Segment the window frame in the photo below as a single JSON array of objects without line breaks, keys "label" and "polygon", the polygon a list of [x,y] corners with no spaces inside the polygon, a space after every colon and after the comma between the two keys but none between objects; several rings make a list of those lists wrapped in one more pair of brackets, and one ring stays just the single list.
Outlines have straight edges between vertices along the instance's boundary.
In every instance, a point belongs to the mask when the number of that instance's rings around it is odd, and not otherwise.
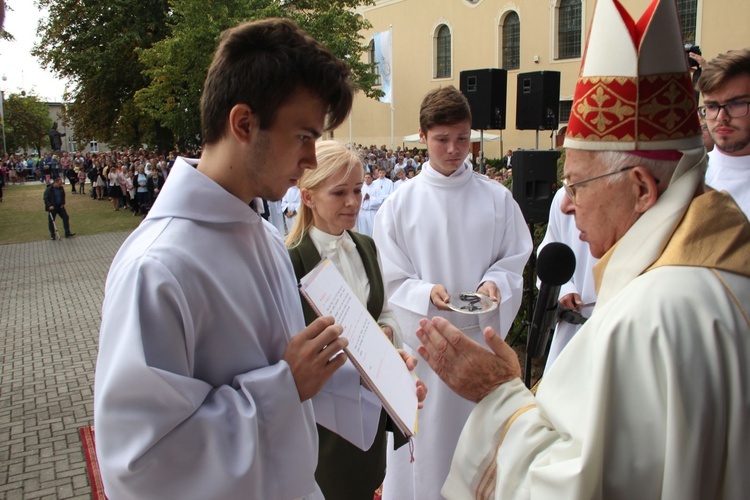
[{"label": "window frame", "polygon": [[[507,70],[516,70],[520,69],[520,17],[517,12],[511,10],[504,15],[501,27],[501,34],[500,38],[501,42],[501,67]],[[507,43],[509,36],[507,32],[508,26],[508,19],[515,18],[516,22],[514,42],[513,46],[509,47]],[[508,49],[515,49],[513,56],[517,65],[513,66],[508,65],[508,60],[511,56],[507,56]]]},{"label": "window frame", "polygon": [[[577,59],[582,56],[583,38],[583,0],[559,0],[556,9],[556,25],[555,34],[556,60],[564,60]],[[578,12],[575,12],[576,7]]]},{"label": "window frame", "polygon": [[[446,23],[441,23],[436,27],[434,37],[434,48],[435,52],[434,65],[434,79],[448,79],[452,78],[453,71],[452,56],[452,31]],[[441,40],[441,34],[447,32],[447,36]],[[447,47],[443,46],[447,43]],[[441,54],[441,50],[445,52]]]}]

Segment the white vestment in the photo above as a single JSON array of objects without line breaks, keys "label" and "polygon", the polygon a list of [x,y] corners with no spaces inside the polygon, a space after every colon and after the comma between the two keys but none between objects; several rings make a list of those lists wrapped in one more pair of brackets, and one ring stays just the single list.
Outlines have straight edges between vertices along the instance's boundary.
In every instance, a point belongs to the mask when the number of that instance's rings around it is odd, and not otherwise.
[{"label": "white vestment", "polygon": [[[693,265],[667,265],[645,272],[662,254],[665,245],[673,236],[701,180],[704,149],[686,151],[671,184],[655,205],[640,217],[597,266],[606,265],[595,311],[543,378],[535,397],[517,378],[500,386],[476,406],[462,434],[443,493],[447,499],[483,498],[508,499],[654,499],[696,500],[709,498],[746,499],[750,485],[747,465],[750,461],[750,379],[746,370],[750,363],[750,279],[748,275],[748,226],[736,206],[731,207],[732,226],[746,235],[729,242],[710,233],[711,220],[703,222],[705,240],[691,246],[684,237],[671,249],[710,252],[738,260],[742,274]],[[724,254],[724,245],[734,247]]]},{"label": "white vestment", "polygon": [[268,208],[269,212],[268,220],[279,232],[282,237],[286,235],[286,227],[284,221],[284,217],[282,208],[282,203],[279,199],[279,201],[267,201]]},{"label": "white vestment", "polygon": [[[522,272],[532,249],[531,237],[521,212],[510,192],[504,186],[472,171],[470,163],[465,163],[450,177],[443,176],[426,162],[420,175],[412,179],[388,198],[376,215],[374,237],[382,258],[384,282],[391,306],[402,328],[405,346],[414,350],[421,345],[415,334],[420,318],[444,316],[483,346],[482,330],[489,325],[504,337],[512,324],[522,299]],[[383,499],[438,499],[441,486],[448,472],[452,453],[467,417],[475,405],[453,393],[423,361],[414,370],[429,388],[429,395],[419,417],[419,430],[414,442],[414,462],[410,463],[409,450],[404,447],[396,451],[389,446]],[[478,315],[436,310],[430,299],[430,292],[435,284],[443,284],[450,295],[474,291],[488,279],[497,285],[502,301],[494,312]]]},{"label": "white vestment", "polygon": [[[575,255],[576,263],[574,273],[570,281],[560,287],[559,299],[571,293],[579,294],[583,304],[596,303],[596,295],[593,274],[593,267],[599,260],[591,255],[588,243],[583,241],[579,237],[580,233],[576,227],[574,216],[562,213],[561,204],[566,194],[564,189],[559,189],[552,200],[546,233],[538,248],[538,252],[550,242],[560,242],[569,246]],[[563,349],[582,326],[561,321],[556,326],[545,368],[545,372],[550,368]],[[591,315],[593,305],[580,308],[580,313],[587,318]]]},{"label": "white vestment", "polygon": [[[356,224],[356,230],[360,233],[372,237],[374,220],[375,215],[383,200],[381,200],[375,197],[374,181],[369,185],[363,182],[362,189],[362,201]],[[365,199],[366,194],[371,196]]]},{"label": "white vestment", "polygon": [[717,190],[726,191],[732,196],[749,219],[750,217],[750,155],[738,157],[732,157],[725,154],[715,147],[708,155],[709,157],[708,166],[705,179],[706,184]]},{"label": "white vestment", "polygon": [[371,204],[376,211],[379,209],[382,204],[394,190],[393,183],[389,178],[386,177],[373,180],[370,193],[371,195]]},{"label": "white vestment", "polygon": [[[281,208],[284,218],[284,222],[286,226],[286,233],[281,234],[287,234],[291,231],[296,219],[296,215],[299,211],[299,207],[301,203],[301,194],[298,186],[291,186],[281,200]],[[288,218],[287,213],[291,214],[295,214],[289,217]]]},{"label": "white vestment", "polygon": [[300,403],[298,390],[288,364],[282,358],[290,338],[305,327],[291,261],[278,233],[247,205],[180,158],[148,216],[123,244],[112,264],[106,284],[95,383],[94,409],[97,453],[107,496],[114,499],[178,498],[182,499],[237,498],[269,499],[322,498],[314,479],[318,452],[315,419],[365,450],[372,443],[378,422],[366,416],[380,413],[380,404],[360,384],[358,373],[339,370],[312,400]]}]

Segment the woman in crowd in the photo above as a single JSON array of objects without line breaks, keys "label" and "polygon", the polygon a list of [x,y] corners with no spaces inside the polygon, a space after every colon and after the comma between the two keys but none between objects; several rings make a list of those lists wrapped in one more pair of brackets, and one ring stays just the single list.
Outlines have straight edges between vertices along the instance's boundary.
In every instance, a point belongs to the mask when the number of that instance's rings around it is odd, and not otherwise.
[{"label": "woman in crowd", "polygon": [[125,185],[127,190],[128,196],[127,198],[131,212],[135,215],[137,214],[136,189],[133,172],[131,169],[127,169],[125,176]]},{"label": "woman in crowd", "polygon": [[77,168],[77,174],[79,189],[78,193],[83,194],[85,193],[85,189],[86,173],[84,168],[82,164]]},{"label": "woman in crowd", "polygon": [[120,200],[122,193],[120,186],[119,169],[117,165],[111,165],[108,170],[108,180],[109,190],[108,194],[112,203],[114,211],[120,211]]},{"label": "woman in crowd", "polygon": [[96,159],[94,163],[94,167],[96,172],[96,178],[94,186],[95,190],[96,199],[100,200],[104,200],[104,193],[107,181],[104,172],[104,168],[100,160]]},{"label": "woman in crowd", "polygon": [[140,214],[145,216],[149,202],[148,181],[148,177],[145,173],[144,168],[142,164],[138,164],[136,168],[137,173],[134,176],[133,184],[136,188],[136,201],[137,209],[133,216]]},{"label": "woman in crowd", "polygon": [[[399,327],[387,303],[375,244],[371,238],[351,231],[356,222],[362,198],[363,169],[361,160],[356,154],[335,141],[322,141],[316,145],[318,167],[314,170],[306,170],[299,182],[301,201],[296,220],[286,239],[297,279],[305,275],[324,257],[329,257],[387,336],[398,347],[402,346]],[[382,409],[378,431],[373,444],[368,451],[362,451],[334,433],[319,425],[319,455],[316,479],[326,499],[372,500],[374,492],[382,483],[385,471],[387,414]],[[307,325],[317,316],[303,299],[303,307]],[[345,368],[356,370],[348,360]],[[360,378],[354,370],[352,375]]]}]

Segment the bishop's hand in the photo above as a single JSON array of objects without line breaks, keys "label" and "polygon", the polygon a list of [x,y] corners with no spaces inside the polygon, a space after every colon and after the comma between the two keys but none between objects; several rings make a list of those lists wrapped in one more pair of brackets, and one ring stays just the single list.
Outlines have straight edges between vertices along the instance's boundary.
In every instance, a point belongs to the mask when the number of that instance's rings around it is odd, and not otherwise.
[{"label": "bishop's hand", "polygon": [[488,327],[484,331],[484,340],[493,351],[489,351],[468,337],[444,318],[436,317],[431,320],[422,319],[416,333],[422,345],[418,347],[418,353],[431,367],[440,378],[457,394],[473,402],[479,402],[500,384],[522,376],[517,354],[493,329]]}]

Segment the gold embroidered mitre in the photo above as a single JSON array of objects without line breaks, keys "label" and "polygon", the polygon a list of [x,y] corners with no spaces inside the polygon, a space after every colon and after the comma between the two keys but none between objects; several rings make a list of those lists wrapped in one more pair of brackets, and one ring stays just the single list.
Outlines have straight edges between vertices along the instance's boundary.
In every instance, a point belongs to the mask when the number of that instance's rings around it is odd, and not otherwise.
[{"label": "gold embroidered mitre", "polygon": [[636,23],[617,0],[598,0],[595,8],[575,93],[564,146],[576,149],[593,150],[649,151],[660,150],[682,150],[701,147],[702,143],[694,92],[674,0],[654,0]]}]

